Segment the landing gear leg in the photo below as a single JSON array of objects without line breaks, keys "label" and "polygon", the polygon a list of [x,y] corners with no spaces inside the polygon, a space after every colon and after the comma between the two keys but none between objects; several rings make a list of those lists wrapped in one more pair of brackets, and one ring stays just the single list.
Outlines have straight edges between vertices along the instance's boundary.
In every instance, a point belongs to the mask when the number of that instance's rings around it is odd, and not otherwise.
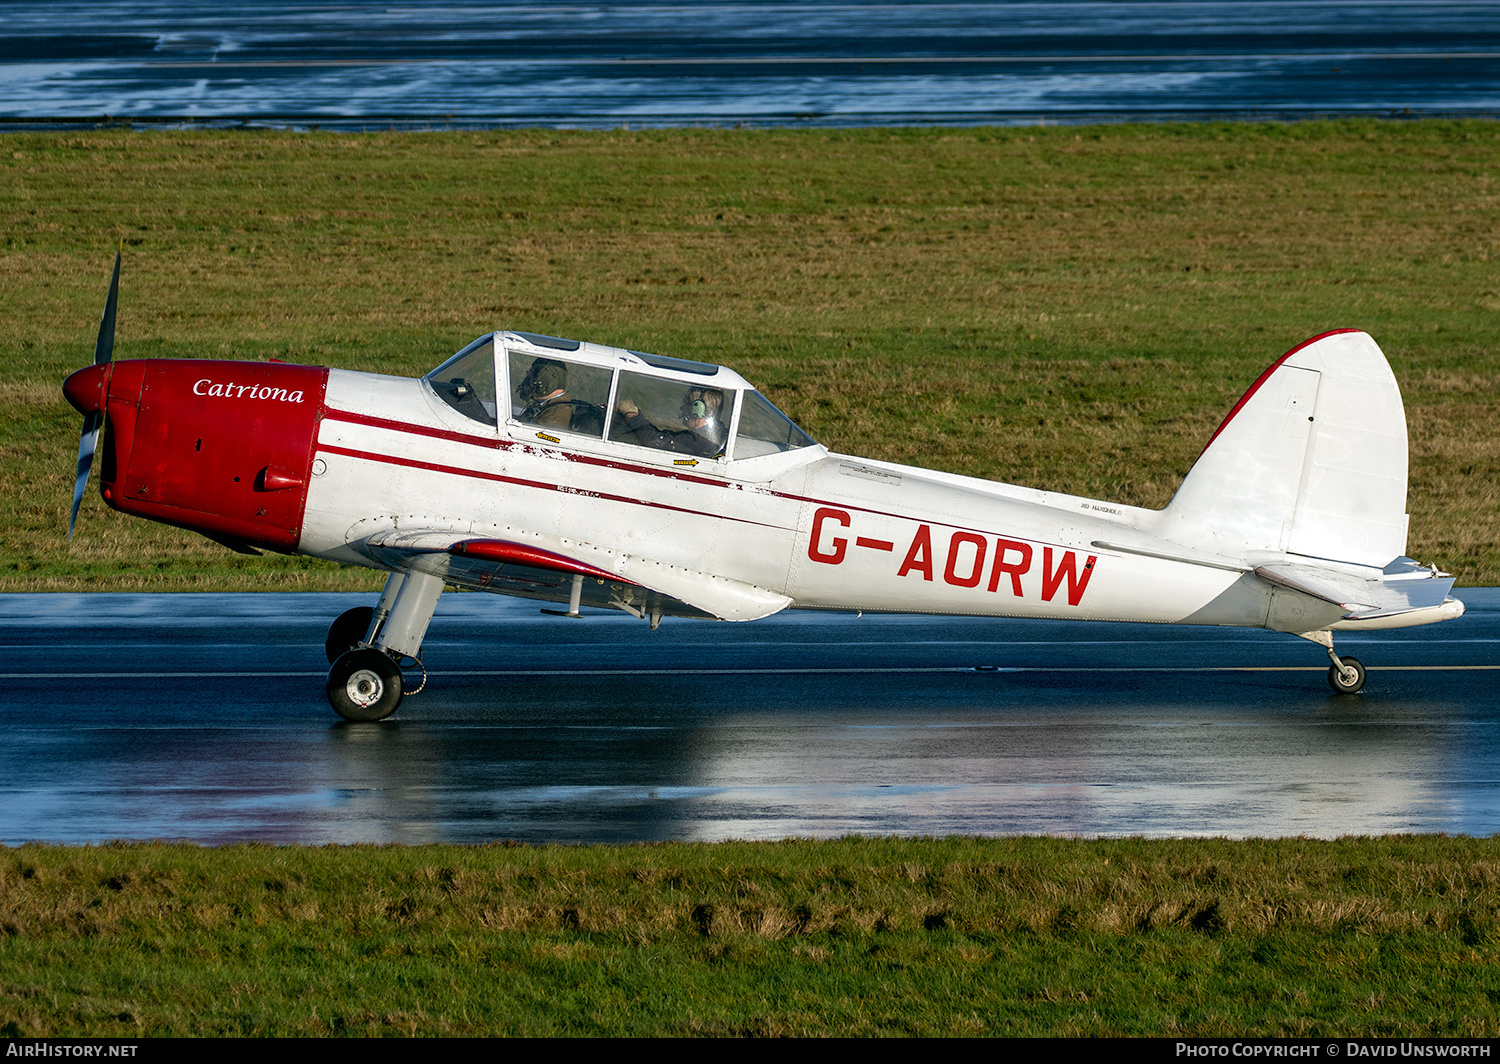
[{"label": "landing gear leg", "polygon": [[1366,681],[1366,669],[1356,658],[1349,656],[1340,657],[1335,653],[1331,632],[1326,630],[1303,633],[1298,633],[1300,637],[1319,644],[1324,647],[1331,662],[1328,677],[1329,686],[1336,692],[1343,694],[1354,694],[1362,689]]},{"label": "landing gear leg", "polygon": [[[345,719],[363,721],[381,720],[395,712],[405,694],[398,660],[405,658],[420,660],[421,645],[444,585],[442,578],[422,573],[392,574],[378,606],[366,611],[367,628],[354,638],[356,645],[337,655],[329,672],[326,690],[331,705]],[[352,618],[342,632],[338,627],[358,611],[350,611],[338,619],[330,632],[327,651],[333,658],[335,631],[343,638],[355,626]]]}]

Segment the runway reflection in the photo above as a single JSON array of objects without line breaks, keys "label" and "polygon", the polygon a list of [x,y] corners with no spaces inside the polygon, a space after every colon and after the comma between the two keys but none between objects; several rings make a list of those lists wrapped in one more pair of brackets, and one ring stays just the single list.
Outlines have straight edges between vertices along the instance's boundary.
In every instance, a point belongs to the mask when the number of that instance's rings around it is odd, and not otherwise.
[{"label": "runway reflection", "polygon": [[599,842],[883,834],[989,834],[1307,836],[1440,831],[1488,835],[1500,826],[1495,706],[1489,695],[1500,593],[1464,590],[1470,614],[1454,624],[1366,637],[1355,652],[1373,668],[1365,694],[1341,698],[1327,690],[1315,647],[1264,632],[965,619],[788,615],[749,626],[679,622],[654,633],[626,617],[597,616],[586,623],[540,617],[531,605],[472,594],[445,598],[426,648],[432,683],[387,723],[355,726],[334,719],[321,695],[323,625],[355,600],[347,596],[13,596],[0,600],[0,642],[6,653],[0,758],[0,834],[6,844],[181,837],[202,842]]}]

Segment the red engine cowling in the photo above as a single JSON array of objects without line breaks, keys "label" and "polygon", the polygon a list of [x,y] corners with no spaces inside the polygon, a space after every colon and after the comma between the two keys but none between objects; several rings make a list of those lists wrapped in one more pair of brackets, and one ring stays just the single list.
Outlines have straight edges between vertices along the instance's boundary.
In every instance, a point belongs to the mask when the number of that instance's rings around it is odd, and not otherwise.
[{"label": "red engine cowling", "polygon": [[[291,553],[296,549],[304,515],[310,466],[328,375],[327,369],[276,363],[156,359],[108,363],[101,494],[117,510],[187,528],[223,542]],[[105,368],[80,371],[79,377]]]}]

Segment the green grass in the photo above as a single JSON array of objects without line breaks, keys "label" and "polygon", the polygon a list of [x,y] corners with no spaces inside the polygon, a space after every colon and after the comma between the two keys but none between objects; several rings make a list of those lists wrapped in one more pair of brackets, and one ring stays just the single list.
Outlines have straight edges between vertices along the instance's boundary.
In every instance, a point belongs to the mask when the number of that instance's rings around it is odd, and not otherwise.
[{"label": "green grass", "polygon": [[0,850],[0,1036],[284,1035],[814,1035],[1497,1036],[1500,1023],[1500,841],[1399,837],[1332,841],[864,839],[623,847],[230,847],[214,849],[158,844]]},{"label": "green grass", "polygon": [[183,131],[12,134],[0,140],[0,590],[373,588],[373,575],[301,559],[245,561],[195,536],[114,515],[91,493],[72,549],[63,544],[79,420],[57,391],[63,375],[89,360],[115,240],[126,241],[117,357],[198,356],[284,359],[417,375],[484,330],[510,326],[735,365],[821,441],[843,451],[1147,506],[1164,505],[1219,420],[1262,368],[1292,345],[1329,328],[1363,327],[1383,345],[1405,393],[1412,443],[1410,552],[1474,585],[1500,582],[1500,447],[1496,436],[1500,295],[1490,258],[1500,237],[1500,126],[1491,121],[1343,121],[1296,124],[1152,125],[1049,129],[430,133],[362,135]]}]

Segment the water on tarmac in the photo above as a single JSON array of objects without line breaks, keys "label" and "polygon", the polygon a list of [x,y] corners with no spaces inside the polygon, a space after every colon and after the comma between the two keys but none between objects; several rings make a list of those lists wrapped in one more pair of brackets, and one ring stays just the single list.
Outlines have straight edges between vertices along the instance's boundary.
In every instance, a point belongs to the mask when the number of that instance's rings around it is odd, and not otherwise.
[{"label": "water on tarmac", "polygon": [[1303,836],[1445,831],[1486,836],[1500,829],[1500,711],[1492,694],[1500,635],[1500,589],[1468,590],[1468,615],[1448,624],[1340,638],[1339,649],[1370,667],[1368,688],[1356,697],[1331,693],[1322,649],[1287,635],[1230,629],[792,612],[747,625],[667,619],[657,633],[626,615],[597,613],[581,621],[539,614],[536,604],[478,594],[445,594],[424,648],[430,682],[385,723],[344,724],[325,702],[322,640],[331,618],[369,595],[21,595],[0,597],[0,727],[0,842],[173,838],[284,843],[701,840],[872,835]]}]

